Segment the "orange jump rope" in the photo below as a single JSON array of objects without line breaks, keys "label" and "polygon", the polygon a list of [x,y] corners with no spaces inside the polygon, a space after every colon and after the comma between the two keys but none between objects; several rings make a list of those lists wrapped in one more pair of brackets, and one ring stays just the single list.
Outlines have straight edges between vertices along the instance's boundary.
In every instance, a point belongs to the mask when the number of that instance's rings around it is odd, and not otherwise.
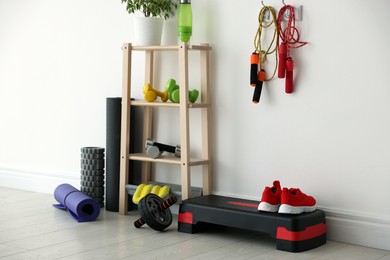
[{"label": "orange jump rope", "polygon": [[[259,103],[264,82],[268,81],[273,79],[276,73],[277,69],[277,60],[278,38],[278,31],[276,13],[274,9],[270,6],[265,6],[264,3],[258,17],[259,24],[254,40],[254,44],[255,50],[252,54],[250,60],[251,64],[250,81],[251,86],[255,87],[252,101],[255,103]],[[267,78],[266,77],[265,65],[268,60],[267,56],[274,53],[275,57],[275,68],[271,77]],[[265,29],[272,28],[274,29],[273,33],[273,37],[268,46],[269,47],[264,48],[263,44],[264,39],[261,39],[264,37]],[[272,16],[272,21],[266,22],[265,20],[266,13]]]}]

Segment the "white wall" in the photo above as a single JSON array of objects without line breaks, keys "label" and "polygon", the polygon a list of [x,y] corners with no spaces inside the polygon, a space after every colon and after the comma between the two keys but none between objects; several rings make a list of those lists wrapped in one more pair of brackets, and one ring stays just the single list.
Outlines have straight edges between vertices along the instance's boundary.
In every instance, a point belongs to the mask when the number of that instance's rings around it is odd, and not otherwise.
[{"label": "white wall", "polygon": [[[390,7],[389,1],[335,1],[290,1],[289,3],[303,5],[303,21],[298,24],[301,31],[301,38],[310,44],[293,52],[296,68],[296,90],[291,96],[284,93],[282,80],[274,80],[265,86],[260,105],[251,104],[252,89],[249,85],[249,57],[252,52],[260,1],[206,0],[193,0],[194,28],[192,43],[208,42],[212,44],[212,71],[215,145],[214,150],[214,193],[254,199],[258,199],[264,187],[279,178],[283,186],[300,188],[305,192],[313,195],[327,213],[330,238],[377,247],[390,249],[390,207],[386,199],[390,198],[390,159],[390,90],[388,83],[390,52],[387,46],[390,39],[386,12]],[[80,146],[105,146],[105,98],[121,95],[121,44],[132,40],[132,20],[119,1],[105,1],[1,0],[0,5],[0,185],[22,187],[28,189],[50,191],[31,182],[16,184],[9,180],[19,172],[33,179],[34,174],[77,182],[79,175]],[[159,116],[168,116],[168,120],[157,119],[160,130],[156,136],[172,144],[179,140],[166,121],[176,119],[168,114],[170,110],[160,112]],[[156,64],[162,73],[156,75],[161,85],[168,78],[177,75],[164,61]],[[134,96],[141,99],[142,76],[135,80]],[[178,175],[164,176],[156,176],[166,181],[178,182]],[[165,38],[174,32],[174,20],[170,20]],[[267,0],[266,4],[280,7],[281,1]],[[138,64],[143,64],[141,54],[135,58]],[[199,122],[196,114],[193,123],[195,129]],[[167,56],[167,61],[175,63],[174,57]],[[194,183],[199,183],[199,176],[194,176]],[[168,171],[166,167],[161,167],[160,172]],[[142,73],[142,65],[135,74]]]}]

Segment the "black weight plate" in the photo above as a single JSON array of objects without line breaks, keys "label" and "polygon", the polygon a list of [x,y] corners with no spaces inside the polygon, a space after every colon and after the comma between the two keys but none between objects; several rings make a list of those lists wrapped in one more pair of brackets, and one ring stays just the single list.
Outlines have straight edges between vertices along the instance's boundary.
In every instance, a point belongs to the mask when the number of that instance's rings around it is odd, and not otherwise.
[{"label": "black weight plate", "polygon": [[164,201],[160,197],[154,194],[149,194],[140,200],[138,206],[140,211],[141,217],[148,225],[148,226],[157,231],[161,231],[168,227],[172,222],[172,215],[170,209],[167,209],[163,211],[159,211],[159,207]]}]

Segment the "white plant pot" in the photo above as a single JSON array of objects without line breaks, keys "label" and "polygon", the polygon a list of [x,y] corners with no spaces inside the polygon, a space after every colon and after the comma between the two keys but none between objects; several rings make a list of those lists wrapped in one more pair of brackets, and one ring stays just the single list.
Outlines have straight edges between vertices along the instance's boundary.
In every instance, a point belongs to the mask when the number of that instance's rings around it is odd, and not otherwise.
[{"label": "white plant pot", "polygon": [[161,45],[161,41],[163,25],[164,19],[157,17],[137,17],[135,16],[133,21],[134,23],[134,45]]}]

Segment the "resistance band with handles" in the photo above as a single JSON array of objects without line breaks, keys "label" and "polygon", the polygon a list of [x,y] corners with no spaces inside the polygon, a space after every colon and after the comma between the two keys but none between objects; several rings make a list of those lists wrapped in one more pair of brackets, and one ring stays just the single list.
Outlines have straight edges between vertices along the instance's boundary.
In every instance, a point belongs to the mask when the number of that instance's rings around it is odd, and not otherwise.
[{"label": "resistance band with handles", "polygon": [[[275,10],[270,6],[264,6],[264,3],[263,6],[259,13],[258,18],[259,25],[254,39],[254,44],[255,50],[251,56],[251,63],[250,84],[255,87],[252,101],[255,103],[259,103],[262,91],[263,83],[270,80],[274,78],[277,70],[277,53],[278,39],[277,18]],[[270,78],[266,78],[266,72],[264,66],[267,61],[267,56],[270,54],[275,54],[275,61],[276,63],[274,71]],[[263,49],[262,39],[263,35],[263,29],[271,28],[272,25],[274,30],[272,41],[270,42],[268,47]],[[265,17],[267,13],[272,16],[272,20],[266,24]]]},{"label": "resistance band with handles", "polygon": [[[295,16],[294,7],[290,5],[285,5],[279,11],[277,20],[279,37],[281,41],[278,47],[279,54],[278,78],[286,78],[285,85],[285,93],[292,93],[294,88],[293,83],[293,76],[294,62],[290,54],[290,48],[299,48],[307,44],[307,42],[299,41],[300,35],[298,30],[295,26]],[[286,27],[284,29],[282,25],[284,14],[288,11],[289,15]]]}]

